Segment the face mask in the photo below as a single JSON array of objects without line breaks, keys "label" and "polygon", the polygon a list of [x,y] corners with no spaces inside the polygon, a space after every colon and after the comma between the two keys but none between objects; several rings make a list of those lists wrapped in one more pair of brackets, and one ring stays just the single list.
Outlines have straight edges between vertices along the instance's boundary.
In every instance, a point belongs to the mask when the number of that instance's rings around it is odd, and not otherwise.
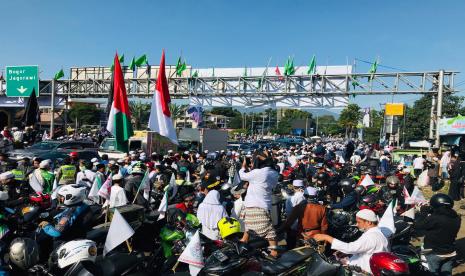
[{"label": "face mask", "polygon": [[175,182],[177,185],[182,185],[184,181],[184,180],[181,179],[181,180],[176,179]]},{"label": "face mask", "polygon": [[80,166],[79,169],[80,167],[80,171],[85,171],[86,167],[85,169],[85,166]]}]

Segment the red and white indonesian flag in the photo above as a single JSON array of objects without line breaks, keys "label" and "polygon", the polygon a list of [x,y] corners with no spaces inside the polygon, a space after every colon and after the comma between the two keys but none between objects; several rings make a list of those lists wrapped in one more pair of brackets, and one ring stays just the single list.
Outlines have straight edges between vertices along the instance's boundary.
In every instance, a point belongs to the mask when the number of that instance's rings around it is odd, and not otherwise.
[{"label": "red and white indonesian flag", "polygon": [[161,59],[160,66],[157,78],[156,89],[154,96],[150,114],[148,126],[151,131],[158,132],[162,136],[169,138],[173,143],[178,144],[176,132],[173,123],[171,119],[171,114],[169,108],[169,103],[171,102],[168,88],[168,84],[165,72],[165,54],[163,50]]}]

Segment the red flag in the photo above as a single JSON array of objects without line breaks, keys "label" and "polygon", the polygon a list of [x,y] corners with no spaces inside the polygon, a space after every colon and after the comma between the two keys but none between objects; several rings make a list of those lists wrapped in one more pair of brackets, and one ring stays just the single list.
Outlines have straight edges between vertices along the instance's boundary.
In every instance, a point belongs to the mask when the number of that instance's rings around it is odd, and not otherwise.
[{"label": "red flag", "polygon": [[174,127],[173,123],[171,119],[171,114],[169,109],[170,97],[168,87],[168,83],[165,72],[165,54],[163,50],[158,74],[156,86],[156,90],[154,94],[153,102],[151,106],[151,111],[148,126],[152,131],[157,132],[162,136],[169,138],[173,143],[178,144],[177,139],[176,131]]},{"label": "red flag", "polygon": [[282,80],[283,80],[283,77],[281,77],[282,75],[278,66],[276,66],[275,72],[277,76],[281,76],[277,79]]}]

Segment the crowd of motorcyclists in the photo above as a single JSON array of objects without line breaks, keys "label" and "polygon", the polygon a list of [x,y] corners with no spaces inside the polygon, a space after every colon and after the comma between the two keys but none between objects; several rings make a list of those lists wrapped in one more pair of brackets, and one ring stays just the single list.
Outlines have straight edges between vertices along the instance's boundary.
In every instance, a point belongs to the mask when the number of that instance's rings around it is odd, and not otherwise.
[{"label": "crowd of motorcyclists", "polygon": [[[448,151],[439,156],[438,150],[415,158],[412,167],[393,163],[391,146],[381,147],[348,140],[332,139],[289,146],[262,147],[251,152],[224,150],[213,152],[185,151],[147,154],[140,150],[129,152],[124,159],[110,160],[106,155],[90,160],[80,160],[78,152],[73,152],[58,164],[49,160],[23,158],[16,163],[9,160],[7,154],[0,155],[1,208],[0,215],[1,252],[10,258],[1,259],[3,273],[14,275],[82,275],[82,271],[97,275],[130,275],[135,272],[164,275],[189,270],[176,262],[195,231],[200,231],[204,261],[202,273],[210,276],[220,266],[223,275],[250,272],[270,274],[270,266],[275,274],[294,275],[316,273],[315,252],[327,263],[355,274],[393,275],[414,274],[451,275],[457,253],[455,242],[460,226],[460,217],[452,207],[463,194],[462,166],[460,153]],[[103,244],[114,209],[127,208],[138,205],[144,216],[131,240],[102,257]],[[425,170],[434,192],[450,177],[449,195],[437,192],[428,202],[422,195],[418,180]],[[395,224],[394,233],[386,234],[380,221],[386,213],[392,213]],[[112,274],[105,268],[113,260],[112,268],[137,255],[124,271]],[[412,248],[410,242],[415,236],[424,236],[423,250],[404,253]],[[261,259],[261,268],[249,264],[254,259]],[[92,237],[96,229],[104,230],[102,236]],[[303,250],[299,258],[294,256],[296,250]],[[167,205],[166,210],[161,207],[165,200]],[[296,266],[304,268],[297,273]]]}]

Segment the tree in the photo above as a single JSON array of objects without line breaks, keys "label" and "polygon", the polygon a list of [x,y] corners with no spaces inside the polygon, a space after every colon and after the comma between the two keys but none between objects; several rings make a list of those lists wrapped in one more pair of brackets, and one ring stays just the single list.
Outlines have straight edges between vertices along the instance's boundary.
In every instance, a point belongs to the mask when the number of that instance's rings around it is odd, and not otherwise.
[{"label": "tree", "polygon": [[382,110],[379,111],[372,109],[370,113],[370,117],[371,125],[372,126],[364,128],[364,141],[368,142],[369,143],[379,143],[380,133],[381,128],[383,127],[384,119],[384,111]]},{"label": "tree", "polygon": [[129,102],[129,105],[131,113],[131,117],[135,130],[139,130],[146,129],[147,127],[151,109],[151,105],[147,103],[143,103],[140,101],[136,102]]},{"label": "tree", "polygon": [[96,125],[100,123],[100,116],[102,112],[102,110],[98,109],[96,105],[84,103],[74,103],[68,111],[68,119],[75,123],[76,123],[77,120],[78,125],[91,124],[96,124]]},{"label": "tree", "polygon": [[[432,95],[426,95],[414,102],[412,107],[406,107],[405,132],[405,141],[424,139],[429,138],[429,133],[431,113]],[[443,100],[443,117],[454,117],[460,114],[465,114],[465,110],[462,105],[464,101],[464,97],[450,94],[445,94]],[[401,123],[401,131],[403,128],[403,120]]]},{"label": "tree", "polygon": [[318,117],[318,133],[315,134],[318,135],[329,135],[334,136],[332,135],[337,135],[343,132],[343,129],[338,123],[334,116],[330,115],[324,115]]},{"label": "tree", "polygon": [[171,115],[171,119],[174,124],[176,120],[184,116],[185,116],[188,106],[189,105],[182,104],[184,105],[170,104],[169,103],[169,107]]},{"label": "tree", "polygon": [[339,124],[346,129],[346,136],[351,137],[353,137],[353,133],[356,128],[361,117],[360,107],[356,104],[350,104],[342,110],[340,114],[339,120]]}]

